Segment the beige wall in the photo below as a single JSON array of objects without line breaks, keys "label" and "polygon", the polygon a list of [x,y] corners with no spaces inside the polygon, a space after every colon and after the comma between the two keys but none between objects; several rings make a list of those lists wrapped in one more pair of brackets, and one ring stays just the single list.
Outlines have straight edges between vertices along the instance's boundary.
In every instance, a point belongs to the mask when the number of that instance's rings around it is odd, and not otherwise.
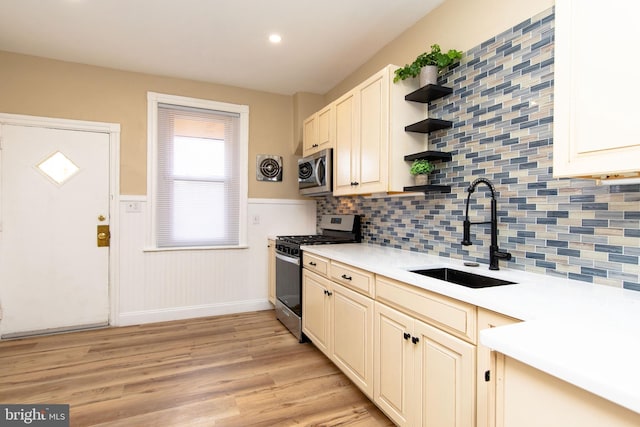
[{"label": "beige wall", "polygon": [[329,103],[386,65],[393,64],[401,66],[414,60],[417,55],[425,51],[434,43],[440,44],[443,49],[455,49],[465,51],[476,46],[492,37],[554,5],[554,0],[446,0],[443,4],[427,15],[383,48],[353,73],[325,95],[325,104]]},{"label": "beige wall", "polygon": [[[554,0],[446,0],[441,6],[423,18],[376,54],[351,75],[323,96],[304,93],[286,96],[221,85],[135,73],[14,54],[0,51],[0,112],[83,120],[119,123],[121,127],[121,194],[146,195],[146,92],[150,91],[250,105],[249,179],[249,197],[274,198],[297,198],[297,155],[301,154],[301,122],[307,116],[350,89],[389,63],[401,65],[411,61],[433,43],[438,43],[445,49],[454,48],[464,51],[553,5]],[[284,181],[280,183],[257,182],[255,178],[256,154],[276,154],[284,157]]]},{"label": "beige wall", "polygon": [[[15,54],[0,51],[0,112],[7,113],[117,123],[121,124],[121,194],[146,195],[146,161],[147,139],[146,133],[147,113],[146,107],[147,91],[215,100],[223,102],[249,105],[250,110],[249,151],[249,197],[276,198],[297,198],[297,159],[294,155],[293,132],[293,106],[292,97],[214,84],[134,73]],[[258,182],[255,177],[256,154],[276,154],[284,157],[284,181],[280,183]]]}]

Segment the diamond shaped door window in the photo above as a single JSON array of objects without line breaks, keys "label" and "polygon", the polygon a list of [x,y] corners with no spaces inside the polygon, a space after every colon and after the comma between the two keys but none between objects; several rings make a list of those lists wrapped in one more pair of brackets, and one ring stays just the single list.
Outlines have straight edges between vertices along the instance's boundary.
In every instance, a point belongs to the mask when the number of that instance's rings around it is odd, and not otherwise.
[{"label": "diamond shaped door window", "polygon": [[62,153],[58,151],[48,157],[37,165],[38,169],[49,178],[59,185],[62,185],[79,172],[79,167],[74,164],[71,160]]}]

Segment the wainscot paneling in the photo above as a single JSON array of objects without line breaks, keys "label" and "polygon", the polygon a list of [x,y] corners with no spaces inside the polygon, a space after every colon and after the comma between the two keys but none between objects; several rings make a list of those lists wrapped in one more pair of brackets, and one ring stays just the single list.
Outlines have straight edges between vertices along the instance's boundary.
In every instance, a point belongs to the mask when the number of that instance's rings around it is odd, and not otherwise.
[{"label": "wainscot paneling", "polygon": [[147,221],[148,202],[144,196],[122,196],[120,201],[119,252],[119,275],[115,316],[111,323],[115,325],[127,325],[267,309],[273,308],[268,301],[267,276],[267,238],[285,234],[310,234],[316,231],[315,214],[316,210],[315,201],[275,199],[250,199],[248,207],[248,249],[212,250],[145,251],[146,236],[150,231]]}]

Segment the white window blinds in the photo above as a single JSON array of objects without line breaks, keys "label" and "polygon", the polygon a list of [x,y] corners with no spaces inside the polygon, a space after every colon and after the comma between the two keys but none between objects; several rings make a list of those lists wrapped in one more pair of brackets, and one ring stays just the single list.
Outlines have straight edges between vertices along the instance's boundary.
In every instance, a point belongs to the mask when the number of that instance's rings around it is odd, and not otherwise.
[{"label": "white window blinds", "polygon": [[240,113],[219,111],[159,103],[157,111],[157,156],[156,219],[156,247],[235,246],[240,244],[241,193],[240,166]]}]

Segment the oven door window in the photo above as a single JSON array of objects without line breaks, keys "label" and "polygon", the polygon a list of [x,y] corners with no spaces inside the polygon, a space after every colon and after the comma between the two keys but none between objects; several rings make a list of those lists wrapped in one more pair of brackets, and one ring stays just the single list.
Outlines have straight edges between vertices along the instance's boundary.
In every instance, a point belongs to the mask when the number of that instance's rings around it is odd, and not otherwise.
[{"label": "oven door window", "polygon": [[313,159],[308,159],[310,160],[300,161],[298,165],[298,176],[299,188],[306,188],[313,187],[317,185],[315,177],[315,165]]},{"label": "oven door window", "polygon": [[286,306],[299,316],[301,316],[301,274],[300,259],[277,253],[276,256],[276,297]]}]

